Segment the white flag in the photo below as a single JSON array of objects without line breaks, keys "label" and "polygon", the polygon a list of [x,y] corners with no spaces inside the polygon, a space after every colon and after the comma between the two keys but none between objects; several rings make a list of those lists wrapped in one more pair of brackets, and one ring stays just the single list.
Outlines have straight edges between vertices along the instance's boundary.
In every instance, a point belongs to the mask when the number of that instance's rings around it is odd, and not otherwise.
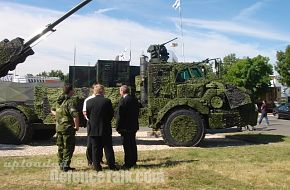
[{"label": "white flag", "polygon": [[175,9],[176,9],[180,8],[181,2],[180,1],[182,0],[176,0],[174,4],[171,6]]},{"label": "white flag", "polygon": [[177,47],[178,45],[178,43],[173,43],[172,42],[171,47]]}]

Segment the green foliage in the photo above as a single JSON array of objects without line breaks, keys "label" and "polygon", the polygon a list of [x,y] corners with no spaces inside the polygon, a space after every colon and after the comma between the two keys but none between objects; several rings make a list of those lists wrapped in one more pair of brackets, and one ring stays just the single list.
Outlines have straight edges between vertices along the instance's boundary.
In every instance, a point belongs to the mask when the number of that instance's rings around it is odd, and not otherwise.
[{"label": "green foliage", "polygon": [[222,76],[226,75],[230,67],[231,66],[236,63],[239,59],[235,56],[237,55],[233,53],[231,54],[230,54],[226,56],[223,58],[223,62],[220,67],[221,71],[221,76]]},{"label": "green foliage", "polygon": [[241,87],[245,87],[245,88],[250,90],[256,94],[254,95],[259,95],[265,92],[268,88],[270,84],[271,79],[269,75],[273,74],[273,70],[272,66],[269,62],[269,58],[259,55],[253,58],[246,57],[248,58],[239,59],[228,68],[226,75],[225,74],[224,78],[226,81]]},{"label": "green foliage", "polygon": [[280,82],[285,85],[290,86],[290,45],[288,45],[285,51],[286,52],[281,51],[277,51],[277,52],[276,56],[277,60],[276,62],[277,66],[275,66],[275,70],[279,73],[280,77],[281,77]]},{"label": "green foliage", "polygon": [[212,64],[204,64],[205,72],[205,78],[209,80],[215,79],[216,77],[216,75],[213,70]]},{"label": "green foliage", "polygon": [[52,70],[49,72],[44,71],[38,74],[37,75],[37,76],[52,77],[59,77],[62,81],[67,82],[68,82],[69,77],[68,74],[64,74],[61,70]]}]

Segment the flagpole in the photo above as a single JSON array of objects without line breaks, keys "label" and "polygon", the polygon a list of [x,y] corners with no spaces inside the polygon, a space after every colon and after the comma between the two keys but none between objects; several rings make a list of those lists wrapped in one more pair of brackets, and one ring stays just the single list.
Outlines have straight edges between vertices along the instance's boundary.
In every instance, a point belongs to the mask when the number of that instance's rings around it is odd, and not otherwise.
[{"label": "flagpole", "polygon": [[181,33],[182,47],[182,52],[183,60],[185,63],[184,49],[184,42],[183,27],[182,17],[181,8],[181,0],[180,1],[179,11],[180,21],[180,27]]},{"label": "flagpole", "polygon": [[130,55],[129,61],[130,63],[131,59],[131,39],[130,41],[130,53],[129,57]]}]

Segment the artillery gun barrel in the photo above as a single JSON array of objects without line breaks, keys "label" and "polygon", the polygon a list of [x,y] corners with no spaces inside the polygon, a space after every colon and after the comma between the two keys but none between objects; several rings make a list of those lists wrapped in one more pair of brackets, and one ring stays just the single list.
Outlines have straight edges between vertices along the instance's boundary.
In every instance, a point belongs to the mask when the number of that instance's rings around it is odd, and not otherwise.
[{"label": "artillery gun barrel", "polygon": [[179,38],[175,37],[175,38],[168,41],[162,44],[160,44],[161,46],[166,45],[166,44],[171,42]]},{"label": "artillery gun barrel", "polygon": [[84,1],[80,3],[69,11],[64,15],[52,23],[47,25],[45,29],[40,33],[33,37],[24,44],[25,47],[28,47],[40,38],[45,34],[48,32],[52,31],[53,32],[55,31],[54,27],[56,26],[64,20],[73,14],[87,4],[93,0],[84,0]]}]

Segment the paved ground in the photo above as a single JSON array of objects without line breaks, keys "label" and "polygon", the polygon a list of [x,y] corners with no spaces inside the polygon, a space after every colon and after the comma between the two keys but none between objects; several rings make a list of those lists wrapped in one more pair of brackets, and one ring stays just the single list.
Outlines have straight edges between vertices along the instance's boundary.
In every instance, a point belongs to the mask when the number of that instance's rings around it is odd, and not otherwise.
[{"label": "paved ground", "polygon": [[[290,120],[278,119],[273,116],[270,113],[269,116],[268,115],[270,125],[268,127],[266,124],[265,120],[263,120],[262,124],[255,127],[256,129],[256,131],[250,131],[253,133],[269,134],[273,134],[289,136],[290,134]],[[208,131],[211,133],[217,134],[224,133],[237,132],[237,129],[235,128],[232,128],[228,129],[224,129]],[[243,129],[243,132],[248,132],[247,130]]]},{"label": "paved ground", "polygon": [[[287,136],[290,135],[290,120],[285,120],[277,119],[271,116],[270,117],[270,126],[266,126],[265,122],[261,126],[257,126],[257,131],[250,131],[243,129],[243,132],[238,132],[237,128],[233,128],[220,130],[213,130],[209,131],[200,147],[205,147],[209,148],[214,147],[241,146],[248,145],[252,142],[246,142],[241,140],[225,137],[234,134],[243,134],[247,133],[256,134],[266,134],[283,135]],[[27,145],[6,145],[0,144],[0,157],[7,156],[18,156],[41,155],[45,155],[56,154],[57,150],[55,143],[55,138],[45,141],[35,141]],[[148,135],[152,129],[146,128],[141,128],[137,135],[138,151],[149,150],[153,150],[172,149],[176,148],[165,145],[161,137],[157,137]],[[85,153],[86,147],[86,129],[81,129],[77,134],[77,140],[75,153],[78,154]],[[114,131],[113,136],[114,151],[122,151],[122,148],[120,135],[115,132]]]}]

